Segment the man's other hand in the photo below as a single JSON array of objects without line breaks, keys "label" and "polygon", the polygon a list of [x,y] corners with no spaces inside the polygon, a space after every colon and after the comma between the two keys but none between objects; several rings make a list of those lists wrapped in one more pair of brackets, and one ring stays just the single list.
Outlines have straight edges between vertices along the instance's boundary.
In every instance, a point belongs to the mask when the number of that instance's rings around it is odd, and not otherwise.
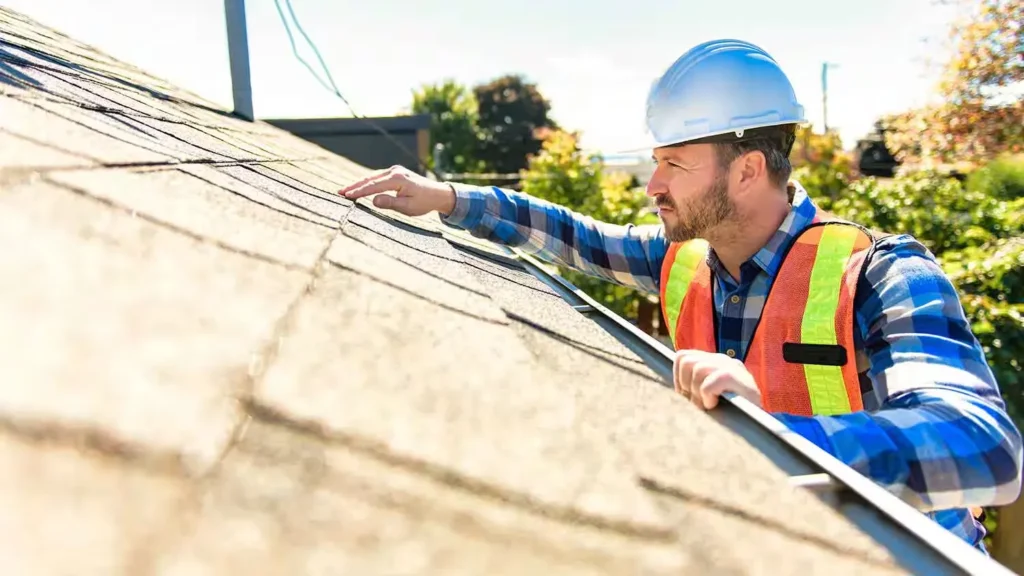
[{"label": "man's other hand", "polygon": [[[447,184],[429,179],[401,166],[393,166],[389,169],[377,171],[362,179],[339,190],[340,195],[351,200],[373,195],[373,205],[380,208],[393,210],[408,216],[420,216],[435,210],[444,215],[448,215],[454,210],[455,200],[455,191]],[[394,196],[381,194],[386,192],[395,192]]]},{"label": "man's other hand", "polygon": [[673,366],[674,384],[677,391],[689,399],[697,406],[706,410],[714,408],[718,403],[720,395],[726,392],[732,392],[762,407],[761,395],[757,385],[752,376],[741,361],[719,353],[711,353],[695,350],[679,350],[675,356]]}]

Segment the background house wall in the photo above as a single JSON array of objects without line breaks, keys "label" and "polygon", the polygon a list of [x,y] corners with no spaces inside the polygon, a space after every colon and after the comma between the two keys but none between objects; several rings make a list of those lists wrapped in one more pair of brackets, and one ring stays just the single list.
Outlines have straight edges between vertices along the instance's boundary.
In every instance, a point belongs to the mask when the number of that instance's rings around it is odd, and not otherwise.
[{"label": "background house wall", "polygon": [[[300,119],[269,119],[263,120],[337,154],[344,156],[371,169],[386,168],[396,164],[404,166],[420,174],[426,174],[420,161],[429,155],[429,141],[430,115],[418,115],[368,118],[322,118]],[[382,129],[402,146],[381,134]]]}]

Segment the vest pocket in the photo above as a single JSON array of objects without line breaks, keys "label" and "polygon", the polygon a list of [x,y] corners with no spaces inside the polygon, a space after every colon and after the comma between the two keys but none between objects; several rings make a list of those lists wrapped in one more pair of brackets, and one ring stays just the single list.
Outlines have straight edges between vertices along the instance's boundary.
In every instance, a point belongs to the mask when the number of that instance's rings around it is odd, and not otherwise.
[{"label": "vest pocket", "polygon": [[789,363],[832,366],[844,366],[848,361],[846,349],[840,345],[822,344],[813,344],[785,342],[782,350],[784,360]]}]

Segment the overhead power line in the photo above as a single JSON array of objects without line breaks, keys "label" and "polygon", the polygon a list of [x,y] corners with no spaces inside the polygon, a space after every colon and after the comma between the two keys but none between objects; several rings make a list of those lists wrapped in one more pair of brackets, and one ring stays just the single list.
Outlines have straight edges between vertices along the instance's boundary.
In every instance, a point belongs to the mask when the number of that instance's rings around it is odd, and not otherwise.
[{"label": "overhead power line", "polygon": [[385,129],[368,117],[358,114],[348,100],[341,92],[334,80],[318,48],[303,28],[296,16],[290,0],[283,0],[295,27],[305,40],[316,57],[327,78],[327,82],[325,82],[298,50],[288,21],[282,9],[280,0],[274,0],[275,6],[282,22],[294,55],[309,71],[324,88],[333,94],[345,104],[352,116],[365,122],[377,131],[413,160],[420,169],[431,174],[435,179],[442,180],[440,176],[426,165],[419,156],[394,137]]},{"label": "overhead power line", "polygon": [[[358,113],[337,86],[319,49],[299,21],[290,0],[284,0],[285,7],[296,29],[313,52],[326,77],[326,82],[301,54],[298,48],[288,20],[281,6],[281,0],[274,0],[274,4],[287,35],[290,46],[295,57],[326,90],[338,98],[346,107],[352,116],[365,122],[387,139],[406,155],[422,170],[430,174],[437,180],[464,179],[475,179],[516,181],[523,180],[523,175],[516,173],[441,173],[428,167],[418,155],[393,136],[385,129],[371,119]],[[546,176],[536,176],[542,178]]]}]

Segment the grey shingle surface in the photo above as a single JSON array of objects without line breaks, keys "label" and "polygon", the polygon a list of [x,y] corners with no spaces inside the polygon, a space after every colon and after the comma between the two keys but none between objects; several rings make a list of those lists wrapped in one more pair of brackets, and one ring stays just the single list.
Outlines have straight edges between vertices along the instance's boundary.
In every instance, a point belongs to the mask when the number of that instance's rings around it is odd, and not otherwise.
[{"label": "grey shingle surface", "polygon": [[367,170],[265,124],[239,121],[190,94],[22,17],[0,8],[0,379],[0,557],[17,567],[3,573],[36,574],[773,574],[895,572],[882,550],[807,493],[790,489],[784,476],[759,453],[655,381],[659,378],[637,357],[526,270],[496,257],[503,251],[442,229],[435,218],[406,218],[340,199],[333,192]]},{"label": "grey shingle surface", "polygon": [[[95,163],[116,164],[169,162],[174,159],[169,153],[134,135],[113,128],[107,123],[97,127],[92,111],[79,109],[69,105],[5,97],[0,100],[0,128],[5,132],[86,158],[94,159]],[[38,166],[38,162],[33,162],[28,166]],[[9,161],[5,159],[1,162],[6,165]]]}]

